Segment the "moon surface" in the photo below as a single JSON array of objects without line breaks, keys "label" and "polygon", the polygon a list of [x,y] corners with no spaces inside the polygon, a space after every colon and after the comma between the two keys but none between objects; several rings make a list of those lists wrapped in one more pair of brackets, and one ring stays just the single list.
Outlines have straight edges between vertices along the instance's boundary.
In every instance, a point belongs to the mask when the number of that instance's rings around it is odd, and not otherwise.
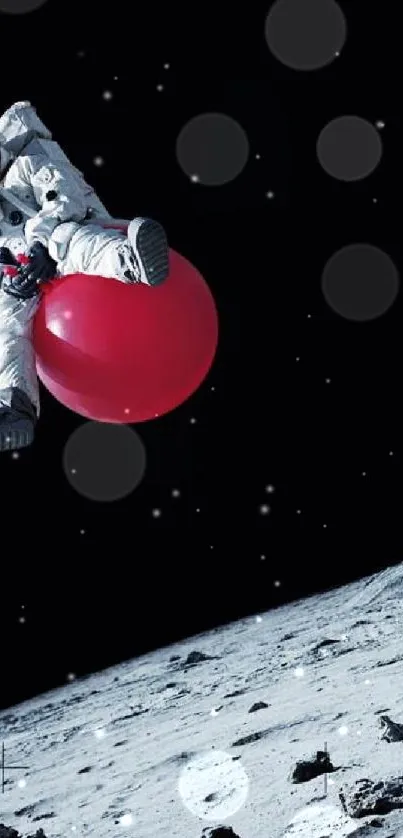
[{"label": "moon surface", "polygon": [[[396,723],[403,723],[403,563],[358,582],[239,621],[84,678],[0,713],[0,740],[5,740],[5,793],[0,795],[0,822],[24,834],[35,833],[41,826],[48,838],[65,838],[69,835],[103,838],[201,838],[205,827],[228,826],[241,838],[346,838],[372,818],[351,819],[342,810],[338,795],[342,786],[364,777],[383,781],[403,774],[403,743],[382,741],[379,734],[379,715],[387,712]],[[298,760],[308,759],[326,745],[336,771],[328,775],[326,796],[323,776],[298,784],[290,783],[290,774]],[[403,808],[387,815],[388,835],[403,836]],[[7,770],[7,765],[26,765],[27,770]],[[373,831],[383,838],[383,830]]]}]

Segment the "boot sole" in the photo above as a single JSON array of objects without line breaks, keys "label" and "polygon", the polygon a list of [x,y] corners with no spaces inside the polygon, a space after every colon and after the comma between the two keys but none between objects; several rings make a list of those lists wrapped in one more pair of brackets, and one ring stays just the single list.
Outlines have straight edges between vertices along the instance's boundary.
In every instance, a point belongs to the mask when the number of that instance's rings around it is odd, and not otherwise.
[{"label": "boot sole", "polygon": [[34,434],[28,431],[25,432],[21,431],[9,431],[8,433],[0,432],[0,452],[20,450],[20,449],[30,446],[34,440]]},{"label": "boot sole", "polygon": [[130,222],[128,229],[128,238],[133,249],[139,259],[139,266],[141,273],[141,282],[151,286],[156,286],[164,282],[168,275],[169,271],[169,251],[167,239],[164,229],[159,223],[151,219],[141,218],[136,218]]}]

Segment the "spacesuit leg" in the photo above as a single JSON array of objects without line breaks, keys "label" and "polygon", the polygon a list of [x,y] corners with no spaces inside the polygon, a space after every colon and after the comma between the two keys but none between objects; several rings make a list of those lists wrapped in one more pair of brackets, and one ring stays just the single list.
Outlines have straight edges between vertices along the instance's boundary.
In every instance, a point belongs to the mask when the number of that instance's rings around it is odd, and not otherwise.
[{"label": "spacesuit leg", "polygon": [[0,289],[0,451],[19,449],[32,443],[36,421],[40,413],[39,394],[39,386],[36,372],[35,357],[32,341],[32,322],[39,303],[38,298],[21,300],[9,295]]},{"label": "spacesuit leg", "polygon": [[[136,218],[130,223],[127,235],[122,231],[107,228],[99,224],[91,223],[82,225],[69,223],[59,225],[49,242],[49,253],[57,262],[58,271],[63,275],[74,273],[87,273],[116,279],[125,283],[143,283],[149,285],[158,285],[168,276],[168,246],[164,230],[158,223],[150,219]],[[66,247],[66,232],[70,236]]]},{"label": "spacesuit leg", "polygon": [[[23,300],[4,292],[0,281],[0,451],[10,451],[24,447],[33,441],[36,421],[40,412],[39,387],[36,371],[35,356],[32,341],[32,331],[33,321],[39,302],[39,297]],[[11,236],[1,236],[0,246],[9,251],[10,258],[26,251],[26,243],[24,237],[18,234]]]}]

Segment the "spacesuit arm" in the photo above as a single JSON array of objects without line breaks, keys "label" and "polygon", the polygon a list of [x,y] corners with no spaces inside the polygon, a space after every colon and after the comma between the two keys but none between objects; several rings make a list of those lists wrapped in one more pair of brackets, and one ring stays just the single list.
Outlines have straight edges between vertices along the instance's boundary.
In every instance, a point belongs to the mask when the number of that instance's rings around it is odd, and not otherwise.
[{"label": "spacesuit arm", "polygon": [[[38,212],[25,223],[25,236],[28,246],[38,241],[46,247],[52,234],[59,225],[65,222],[82,222],[86,218],[88,210],[88,198],[78,174],[73,168],[62,163],[55,164],[43,159],[28,156],[19,160],[19,179],[32,189],[36,203],[40,208]],[[11,191],[15,184],[10,184]]]}]

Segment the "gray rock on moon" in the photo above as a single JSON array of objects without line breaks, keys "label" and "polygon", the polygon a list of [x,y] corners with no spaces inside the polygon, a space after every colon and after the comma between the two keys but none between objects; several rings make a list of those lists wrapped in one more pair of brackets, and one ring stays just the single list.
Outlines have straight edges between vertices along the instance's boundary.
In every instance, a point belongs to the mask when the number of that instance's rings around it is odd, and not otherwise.
[{"label": "gray rock on moon", "polygon": [[[388,797],[391,806],[403,805],[403,741],[399,738],[403,717],[403,563],[359,582],[278,608],[255,619],[248,618],[68,684],[59,689],[0,713],[0,737],[6,744],[6,763],[30,766],[24,771],[6,771],[5,793],[0,798],[0,822],[17,830],[20,835],[33,835],[42,827],[47,838],[137,836],[141,838],[197,838],[230,835],[240,838],[353,838],[403,836],[403,807],[376,813]],[[328,774],[306,770],[290,781],[295,765],[305,765],[315,752],[322,759],[326,743],[333,770]]]}]

